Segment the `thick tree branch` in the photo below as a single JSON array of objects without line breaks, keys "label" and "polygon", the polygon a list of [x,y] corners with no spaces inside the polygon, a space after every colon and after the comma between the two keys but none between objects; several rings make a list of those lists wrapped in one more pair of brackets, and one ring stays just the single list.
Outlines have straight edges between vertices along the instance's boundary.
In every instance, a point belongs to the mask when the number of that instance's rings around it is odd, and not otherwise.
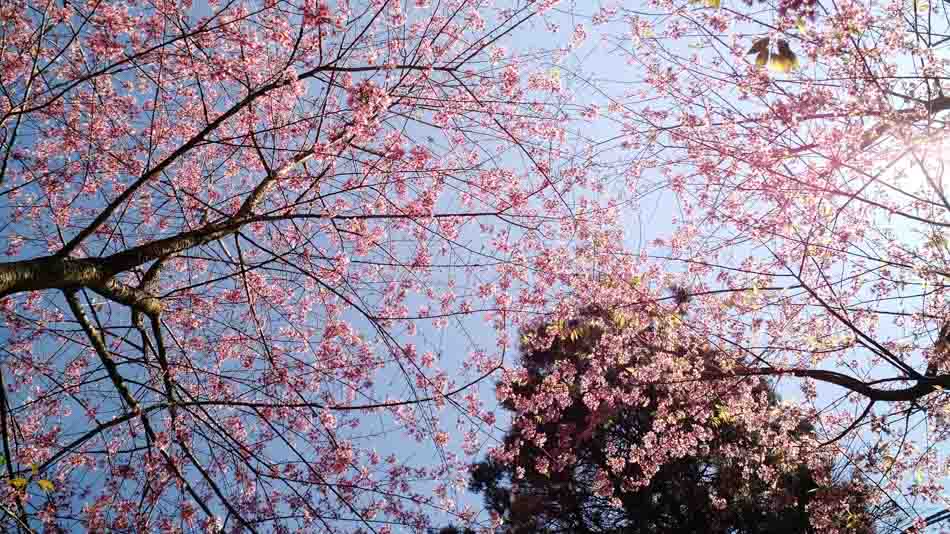
[{"label": "thick tree branch", "polygon": [[904,378],[894,380],[907,380],[915,383],[911,387],[896,389],[882,389],[875,387],[871,384],[838,372],[814,369],[760,368],[735,369],[732,373],[712,372],[702,373],[702,379],[720,379],[738,376],[793,376],[801,378],[809,378],[836,385],[857,393],[874,402],[907,402],[917,400],[935,392],[950,388],[950,375],[942,375],[931,377],[922,377],[913,380]]}]

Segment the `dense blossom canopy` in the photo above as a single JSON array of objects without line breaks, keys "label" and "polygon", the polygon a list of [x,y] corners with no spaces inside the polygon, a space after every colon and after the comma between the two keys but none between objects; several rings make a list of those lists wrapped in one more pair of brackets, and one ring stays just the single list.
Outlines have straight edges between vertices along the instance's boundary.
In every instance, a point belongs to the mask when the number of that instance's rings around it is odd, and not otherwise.
[{"label": "dense blossom canopy", "polygon": [[[627,361],[627,368],[616,367],[605,374],[609,387],[643,392],[642,400],[610,406],[601,405],[594,411],[586,401],[584,378],[590,366],[604,364],[589,353],[612,330],[629,328],[629,323],[596,307],[582,311],[572,325],[537,325],[526,331],[520,359],[526,376],[513,393],[514,398],[536,396],[541,388],[566,388],[567,404],[537,426],[522,418],[504,437],[508,446],[520,442],[517,459],[504,463],[491,458],[474,465],[469,487],[483,496],[486,507],[505,520],[498,532],[506,534],[641,534],[664,533],[795,534],[820,532],[811,512],[821,513],[824,502],[831,502],[843,512],[831,519],[830,526],[858,534],[890,531],[883,526],[893,509],[888,502],[882,507],[869,506],[875,491],[865,483],[847,479],[848,472],[830,464],[806,463],[774,473],[786,461],[784,449],[773,449],[760,459],[738,455],[734,452],[761,448],[762,428],[737,424],[727,409],[729,392],[711,402],[716,415],[693,420],[694,403],[706,401],[703,397],[675,397],[662,382],[644,387],[626,376],[644,361]],[[646,484],[630,485],[630,479],[642,477],[643,464],[624,460],[668,427],[670,422],[656,419],[659,410],[678,414],[677,425],[688,426],[707,423],[709,434],[701,445],[661,462]],[[766,379],[758,378],[752,393],[767,398],[767,411],[773,416],[784,407]],[[635,343],[651,345],[652,331],[660,325],[651,325],[629,339],[631,353]],[[796,428],[782,429],[797,440],[814,431],[806,420],[800,420]],[[717,367],[715,354],[702,349],[692,356],[706,361],[710,372]],[[550,344],[536,345],[535,338],[550,330],[558,330]],[[512,410],[517,402],[505,402],[502,407]],[[688,343],[687,336],[681,336],[680,343]],[[562,372],[568,366],[575,372]]]},{"label": "dense blossom canopy", "polygon": [[[608,501],[647,484],[662,467],[707,446],[722,415],[757,433],[756,446],[730,452],[751,478],[778,480],[791,469],[840,465],[898,511],[900,529],[944,521],[950,377],[946,293],[950,203],[944,187],[948,18],[945,6],[920,0],[729,2],[725,0],[562,1],[552,0],[87,0],[6,0],[0,4],[0,465],[0,529],[11,531],[395,532],[428,528],[434,515],[483,529],[495,524],[457,501],[468,463],[487,445],[498,462],[526,462],[521,450],[579,397],[593,415],[655,403],[654,423],[637,447],[619,447],[602,479],[623,475],[622,483],[596,489]],[[588,364],[555,366],[542,387],[523,390],[528,374],[512,361],[520,328],[554,324],[523,341],[541,350],[573,329],[581,309],[604,309]],[[523,441],[506,444],[490,398],[479,396],[495,381]],[[814,528],[834,533],[848,500],[827,499],[810,511]],[[765,376],[787,401],[779,410],[757,386]],[[684,321],[671,285],[690,298],[690,321]],[[569,466],[577,455],[566,448],[551,467]],[[793,432],[804,418],[815,432]]]}]

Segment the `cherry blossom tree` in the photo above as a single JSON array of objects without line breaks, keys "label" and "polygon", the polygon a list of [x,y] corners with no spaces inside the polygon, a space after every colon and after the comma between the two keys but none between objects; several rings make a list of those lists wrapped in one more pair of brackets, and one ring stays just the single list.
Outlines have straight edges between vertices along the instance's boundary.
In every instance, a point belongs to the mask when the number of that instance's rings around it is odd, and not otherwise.
[{"label": "cherry blossom tree", "polygon": [[[945,7],[920,0],[742,2],[663,0],[609,4],[525,0],[101,2],[7,0],[0,7],[0,298],[3,340],[0,358],[0,524],[6,530],[393,532],[428,528],[433,513],[467,525],[474,515],[453,502],[453,490],[467,479],[463,454],[475,455],[496,424],[491,403],[477,395],[480,385],[494,379],[524,441],[545,438],[531,427],[551,422],[579,396],[596,419],[655,402],[655,422],[636,447],[617,447],[608,463],[631,477],[594,489],[605,502],[648,484],[662,466],[707,447],[722,416],[757,433],[755,447],[729,449],[729,459],[767,482],[804,463],[817,473],[836,464],[901,513],[904,528],[945,521],[948,360],[945,298],[947,199],[943,186],[948,22]],[[516,343],[540,349],[575,332],[579,312],[595,305],[606,312],[593,322],[602,332],[583,367],[560,363],[529,394],[519,387],[527,376],[506,357]],[[632,243],[630,219],[655,198],[666,220],[643,242]],[[827,498],[808,510],[816,531],[835,532],[849,502]],[[517,443],[497,443],[496,461],[527,462]],[[556,457],[531,458],[557,470],[575,461],[568,447]],[[775,407],[757,384],[765,377],[787,401]],[[816,432],[792,432],[804,418]],[[396,444],[418,443],[415,456]],[[513,336],[543,325],[527,340]],[[659,384],[665,398],[649,400]]]},{"label": "cherry blossom tree", "polygon": [[[0,359],[0,527],[5,531],[395,532],[401,526],[419,532],[436,512],[469,522],[472,514],[453,502],[453,489],[467,480],[459,448],[473,453],[495,417],[477,395],[477,384],[503,365],[510,328],[547,305],[576,248],[590,242],[619,243],[609,204],[593,194],[589,145],[573,133],[574,109],[552,66],[572,45],[521,46],[511,37],[535,27],[554,2],[253,0],[129,2],[11,0],[0,5],[0,247],[0,308],[3,338]],[[428,452],[410,456],[400,439]],[[472,334],[472,323],[487,324],[488,333]]]},{"label": "cherry blossom tree", "polygon": [[[528,377],[523,370],[507,370],[500,396],[517,408],[522,441],[498,449],[496,459],[516,462],[523,447],[542,447],[544,424],[557,420],[577,394],[601,420],[626,407],[647,405],[649,388],[662,384],[670,396],[641,447],[618,447],[600,476],[605,481],[636,467],[624,490],[604,485],[599,496],[621,500],[625,492],[646,486],[662,466],[708,445],[719,410],[761,432],[762,446],[732,453],[763,477],[769,455],[780,449],[788,464],[834,462],[877,489],[879,499],[896,507],[908,532],[940,524],[950,518],[945,484],[950,468],[947,450],[950,374],[947,296],[948,214],[945,167],[950,140],[944,123],[950,100],[944,93],[950,26],[946,6],[917,1],[732,3],[655,0],[594,10],[590,32],[600,32],[604,50],[624,56],[636,82],[611,93],[601,85],[600,111],[619,129],[611,141],[622,155],[612,160],[631,190],[661,190],[676,228],[620,258],[590,254],[588,276],[573,279],[573,298],[562,300],[553,326],[526,341],[543,349],[568,332],[581,311],[595,304],[611,311],[595,325],[604,331],[582,373],[580,391],[569,390],[579,366],[560,364],[537,393],[519,394]],[[832,518],[847,512],[846,503],[827,501],[813,511],[813,526],[827,532],[839,531]],[[777,410],[753,386],[762,377],[769,377],[788,401]],[[551,470],[565,469],[577,460],[568,447],[555,457],[533,459]],[[681,287],[690,298],[690,320],[682,321],[672,286]],[[790,425],[801,417],[814,422],[816,435],[794,438]],[[621,366],[629,377],[619,385],[609,373]]]},{"label": "cherry blossom tree", "polygon": [[[482,495],[487,508],[505,519],[499,534],[536,533],[610,534],[719,532],[724,533],[814,533],[808,511],[812,502],[828,501],[847,502],[848,513],[837,516],[837,525],[855,533],[885,533],[889,502],[881,509],[866,508],[864,500],[875,491],[869,485],[845,480],[819,486],[806,466],[788,470],[775,480],[764,480],[757,477],[782,458],[774,450],[766,456],[764,464],[745,472],[746,463],[730,453],[734,449],[756,449],[760,427],[748,428],[737,424],[720,403],[709,427],[713,433],[703,446],[692,449],[686,455],[663,463],[646,486],[634,489],[622,487],[642,466],[632,462],[616,466],[618,449],[642,447],[644,433],[663,423],[655,419],[657,403],[666,403],[670,397],[665,384],[657,383],[646,388],[628,378],[628,371],[618,366],[605,373],[611,387],[644,390],[646,402],[593,413],[581,395],[588,366],[602,363],[589,352],[606,332],[598,319],[610,316],[600,307],[585,309],[547,346],[520,352],[519,360],[528,379],[517,384],[517,396],[533,396],[535,388],[549,385],[548,372],[570,366],[577,370],[569,382],[562,376],[570,401],[555,418],[538,425],[517,425],[504,437],[507,444],[520,439],[519,457],[509,464],[487,459],[473,467],[469,488]],[[760,378],[756,387],[767,394],[772,408],[779,402],[766,379]],[[550,458],[560,458],[567,451],[573,461],[559,469],[552,469]],[[828,465],[818,476],[842,478],[845,473]],[[543,324],[523,334],[527,341],[553,326]],[[801,420],[791,436],[812,432],[809,422]],[[674,410],[688,412],[692,407],[681,398]],[[620,503],[612,503],[610,486],[618,490]],[[519,428],[527,428],[533,437],[524,440]],[[686,420],[684,424],[706,423]]]}]

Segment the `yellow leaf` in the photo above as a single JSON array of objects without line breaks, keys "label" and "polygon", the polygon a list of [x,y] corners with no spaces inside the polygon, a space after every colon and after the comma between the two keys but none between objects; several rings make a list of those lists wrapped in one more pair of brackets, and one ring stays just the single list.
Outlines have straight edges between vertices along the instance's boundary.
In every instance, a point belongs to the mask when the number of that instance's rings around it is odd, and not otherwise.
[{"label": "yellow leaf", "polygon": [[859,518],[849,511],[848,513],[846,527],[849,529],[854,529],[858,526],[858,522]]},{"label": "yellow leaf", "polygon": [[727,424],[731,423],[735,420],[733,416],[722,406],[717,408],[716,413],[712,419],[717,426],[719,423],[723,423]]},{"label": "yellow leaf", "polygon": [[37,483],[40,489],[47,493],[51,493],[54,489],[54,485],[51,481],[44,479],[40,479]]},{"label": "yellow leaf", "polygon": [[37,476],[39,472],[38,467],[36,464],[31,464],[30,466],[33,476]]},{"label": "yellow leaf", "polygon": [[797,20],[796,24],[798,29],[800,33],[805,34],[807,33],[807,28],[805,20],[803,17],[799,17]]},{"label": "yellow leaf", "polygon": [[612,312],[612,317],[613,321],[618,328],[623,329],[627,322],[627,317],[623,312],[617,311]]},{"label": "yellow leaf", "polygon": [[706,6],[711,8],[718,9],[721,7],[721,0],[705,0]]},{"label": "yellow leaf", "polygon": [[10,485],[17,489],[23,489],[27,486],[28,482],[25,478],[15,478],[10,481]]}]

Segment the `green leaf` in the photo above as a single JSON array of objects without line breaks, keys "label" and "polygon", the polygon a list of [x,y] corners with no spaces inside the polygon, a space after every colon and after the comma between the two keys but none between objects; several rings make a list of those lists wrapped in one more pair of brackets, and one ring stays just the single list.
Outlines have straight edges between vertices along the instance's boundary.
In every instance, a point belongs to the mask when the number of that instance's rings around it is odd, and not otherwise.
[{"label": "green leaf", "polygon": [[798,17],[796,24],[798,31],[803,34],[803,35],[807,33],[808,29],[804,17]]},{"label": "green leaf", "polygon": [[41,490],[47,493],[53,492],[55,488],[54,484],[50,481],[45,479],[40,479],[37,483]]}]

